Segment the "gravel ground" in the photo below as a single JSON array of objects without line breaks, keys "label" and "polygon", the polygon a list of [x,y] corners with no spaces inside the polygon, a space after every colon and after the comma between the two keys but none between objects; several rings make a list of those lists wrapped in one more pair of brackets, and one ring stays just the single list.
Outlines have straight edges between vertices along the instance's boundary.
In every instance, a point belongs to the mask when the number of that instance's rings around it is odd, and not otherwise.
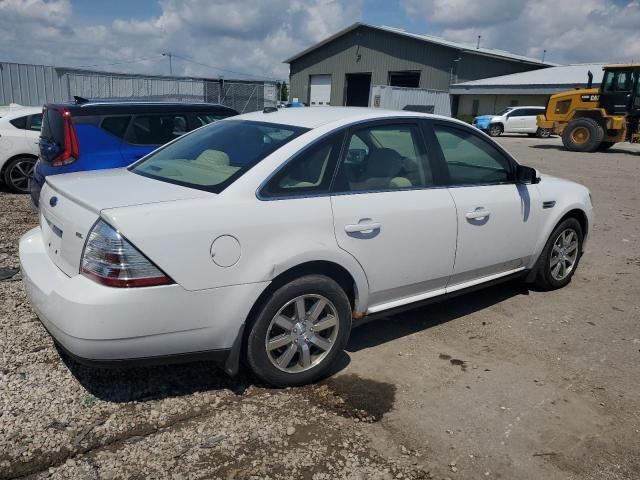
[{"label": "gravel ground", "polygon": [[[514,136],[499,140],[524,163],[586,184],[594,193],[597,221],[587,252],[572,284],[561,291],[542,293],[511,283],[357,327],[335,376],[320,384],[298,389],[276,390],[253,384],[250,378],[229,379],[210,363],[122,370],[87,369],[60,355],[29,306],[18,274],[0,285],[0,478],[87,478],[360,479],[422,478],[583,479],[640,479],[640,324],[640,226],[637,215],[640,204],[640,147],[626,145],[598,154],[574,154],[561,150],[557,139],[540,140]],[[18,266],[17,238],[37,222],[26,197],[0,192],[0,270]]]}]

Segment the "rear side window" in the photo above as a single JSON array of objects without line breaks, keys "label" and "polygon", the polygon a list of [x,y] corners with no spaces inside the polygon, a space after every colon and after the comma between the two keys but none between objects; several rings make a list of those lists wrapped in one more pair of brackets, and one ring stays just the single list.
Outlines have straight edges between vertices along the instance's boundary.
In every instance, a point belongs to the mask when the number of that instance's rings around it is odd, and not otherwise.
[{"label": "rear side window", "polygon": [[45,109],[43,116],[43,120],[41,133],[41,137],[47,140],[61,145],[65,145],[64,136],[64,121],[60,112],[54,109]]},{"label": "rear side window", "polygon": [[42,125],[42,114],[35,114],[37,115],[32,115],[31,118],[30,122],[29,129],[33,131],[41,131]]},{"label": "rear side window", "polygon": [[15,127],[19,129],[23,129],[23,130],[27,129],[27,122],[28,116],[23,116],[25,117],[19,117],[9,121]]},{"label": "rear side window", "polygon": [[456,185],[498,184],[510,182],[511,178],[511,163],[500,151],[485,140],[465,130],[441,125],[434,125],[434,131],[447,165],[451,184]]},{"label": "rear side window", "polygon": [[181,136],[188,131],[186,116],[182,114],[172,114],[168,115],[146,115],[136,116],[133,120],[131,126],[127,132],[126,139],[129,143],[141,145],[161,145]]},{"label": "rear side window", "polygon": [[126,132],[131,116],[116,116],[112,117],[105,117],[102,122],[101,127],[104,130],[114,135],[119,138],[123,138]]},{"label": "rear side window", "polygon": [[342,132],[320,141],[305,150],[287,164],[282,170],[278,172],[261,193],[265,196],[281,196],[329,193],[330,186],[344,136]]}]

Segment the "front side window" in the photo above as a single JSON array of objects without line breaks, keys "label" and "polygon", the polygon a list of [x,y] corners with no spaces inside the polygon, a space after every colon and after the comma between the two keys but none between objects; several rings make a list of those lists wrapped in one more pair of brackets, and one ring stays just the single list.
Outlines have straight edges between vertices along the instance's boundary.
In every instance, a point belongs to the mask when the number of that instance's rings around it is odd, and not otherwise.
[{"label": "front side window", "polygon": [[266,196],[280,196],[328,193],[344,136],[342,132],[320,141],[302,152],[292,160],[279,172],[273,178],[261,193]]},{"label": "front side window", "polygon": [[604,79],[603,86],[603,90],[606,92],[628,92],[632,90],[632,80],[631,71],[621,70],[619,71],[607,71]]},{"label": "front side window", "polygon": [[192,188],[218,193],[229,185],[245,172],[267,156],[306,131],[302,128],[268,123],[230,120],[215,123],[202,129],[195,131],[176,142],[161,149],[129,168],[132,172],[151,178]]},{"label": "front side window", "polygon": [[168,115],[142,115],[135,117],[127,133],[126,140],[130,143],[140,145],[162,145],[186,133],[188,129],[186,117],[181,114],[172,114]]},{"label": "front side window", "polygon": [[349,147],[338,173],[334,190],[338,192],[357,192],[429,187],[433,185],[433,178],[430,166],[427,160],[419,128],[412,124],[398,124],[367,127],[354,131],[348,141]]},{"label": "front side window", "polygon": [[511,182],[511,164],[507,157],[485,140],[465,130],[441,125],[434,125],[434,132],[443,154],[448,170],[451,184],[456,185],[496,184]]}]

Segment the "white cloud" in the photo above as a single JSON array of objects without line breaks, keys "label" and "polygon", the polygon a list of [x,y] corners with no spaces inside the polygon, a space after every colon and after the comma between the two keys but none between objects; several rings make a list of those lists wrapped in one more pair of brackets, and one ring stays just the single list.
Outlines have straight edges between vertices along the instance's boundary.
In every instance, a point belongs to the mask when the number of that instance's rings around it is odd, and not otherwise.
[{"label": "white cloud", "polygon": [[[72,3],[68,0],[0,0],[0,60],[50,64],[65,66],[100,65],[141,58],[154,57],[142,62],[104,67],[113,70],[153,73],[168,73],[168,61],[159,55],[168,51],[206,65],[273,78],[287,78],[289,67],[281,63],[284,59],[352,23],[361,16],[362,0],[160,0],[161,12],[160,16],[137,20],[127,19],[125,14],[110,24],[84,25],[74,20]],[[173,72],[186,75],[207,76],[243,77],[238,75],[175,59]]]},{"label": "white cloud", "polygon": [[404,0],[403,5],[406,12],[427,22],[432,28],[431,33],[439,34],[451,40],[474,44],[478,35],[482,35],[482,46],[503,49],[540,58],[545,48],[547,51],[547,60],[563,63],[574,63],[594,61],[610,62],[640,60],[640,1],[616,2],[609,0],[538,0],[534,1],[464,0]]}]

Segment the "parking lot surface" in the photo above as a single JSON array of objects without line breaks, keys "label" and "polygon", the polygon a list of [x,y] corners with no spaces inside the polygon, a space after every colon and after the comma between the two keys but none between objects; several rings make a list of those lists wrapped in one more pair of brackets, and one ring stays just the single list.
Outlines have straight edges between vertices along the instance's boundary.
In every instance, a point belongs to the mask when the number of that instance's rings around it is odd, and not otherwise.
[{"label": "parking lot surface", "polygon": [[[524,164],[585,184],[592,192],[597,215],[587,250],[571,285],[555,292],[534,291],[519,283],[504,284],[363,325],[352,332],[352,338],[334,376],[321,384],[295,389],[277,390],[254,384],[250,377],[228,378],[211,363],[120,370],[91,370],[61,356],[28,304],[19,274],[0,283],[0,477],[115,479],[119,478],[328,479],[448,478],[453,479],[640,479],[640,173],[640,147],[622,144],[605,153],[581,154],[564,151],[559,140],[504,136],[498,140]],[[38,222],[27,197],[0,192],[0,272],[18,266],[17,238]]]}]

